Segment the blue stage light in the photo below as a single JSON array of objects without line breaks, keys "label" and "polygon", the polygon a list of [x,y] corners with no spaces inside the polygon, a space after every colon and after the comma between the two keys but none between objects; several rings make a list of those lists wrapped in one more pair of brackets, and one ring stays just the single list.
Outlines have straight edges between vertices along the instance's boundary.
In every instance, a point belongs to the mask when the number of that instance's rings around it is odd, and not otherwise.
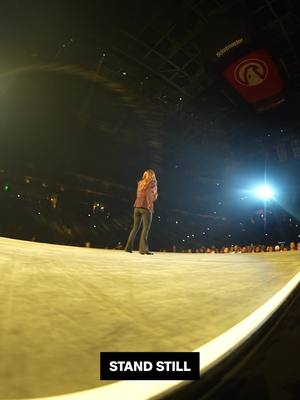
[{"label": "blue stage light", "polygon": [[255,195],[259,198],[266,201],[266,200],[270,200],[273,199],[275,194],[273,188],[267,185],[263,185],[258,187],[254,190]]}]

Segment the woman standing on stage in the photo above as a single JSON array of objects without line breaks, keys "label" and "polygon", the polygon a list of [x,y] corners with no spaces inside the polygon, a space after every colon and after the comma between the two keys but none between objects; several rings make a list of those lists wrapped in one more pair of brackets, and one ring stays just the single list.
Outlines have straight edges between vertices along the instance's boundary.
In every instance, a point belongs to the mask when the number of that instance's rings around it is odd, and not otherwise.
[{"label": "woman standing on stage", "polygon": [[136,199],[134,205],[134,222],[133,227],[128,238],[127,243],[125,247],[125,251],[132,253],[134,245],[135,238],[138,231],[143,222],[143,228],[141,234],[139,245],[139,250],[140,254],[153,255],[149,250],[148,243],[148,235],[150,228],[152,220],[152,215],[154,211],[154,207],[153,204],[156,200],[158,196],[157,189],[157,182],[155,174],[153,170],[149,169],[144,172],[142,179],[138,182],[137,193]]}]

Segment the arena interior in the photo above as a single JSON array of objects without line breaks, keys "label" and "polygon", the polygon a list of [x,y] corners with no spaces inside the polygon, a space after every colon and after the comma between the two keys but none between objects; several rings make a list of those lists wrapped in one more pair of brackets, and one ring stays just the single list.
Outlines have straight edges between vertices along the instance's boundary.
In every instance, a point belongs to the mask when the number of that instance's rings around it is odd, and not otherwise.
[{"label": "arena interior", "polygon": [[[299,345],[300,327],[300,186],[299,182],[300,152],[300,3],[296,0],[231,0],[99,1],[65,0],[20,2],[13,0],[1,4],[0,133],[0,400],[197,400],[250,399],[291,400],[300,398]],[[190,352],[200,354],[199,379],[101,379],[101,352],[171,353]],[[138,235],[133,252],[124,251],[133,220],[133,207],[139,178],[149,169],[155,171],[158,191],[148,238],[150,254],[140,254]]]}]

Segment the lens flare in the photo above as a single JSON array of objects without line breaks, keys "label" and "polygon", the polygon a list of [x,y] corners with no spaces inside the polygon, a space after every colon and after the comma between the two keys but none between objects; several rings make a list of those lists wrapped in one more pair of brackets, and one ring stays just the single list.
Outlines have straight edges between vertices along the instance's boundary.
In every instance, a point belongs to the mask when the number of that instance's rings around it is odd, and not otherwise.
[{"label": "lens flare", "polygon": [[259,198],[263,200],[270,200],[274,198],[274,191],[270,186],[266,185],[264,185],[257,187],[254,191],[255,195]]}]

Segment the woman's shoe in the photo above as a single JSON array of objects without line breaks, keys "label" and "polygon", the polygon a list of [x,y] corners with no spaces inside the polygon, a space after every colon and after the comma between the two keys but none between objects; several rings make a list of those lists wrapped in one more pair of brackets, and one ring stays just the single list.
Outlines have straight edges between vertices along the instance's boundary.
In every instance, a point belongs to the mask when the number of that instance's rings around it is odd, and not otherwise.
[{"label": "woman's shoe", "polygon": [[134,251],[130,250],[124,250],[127,252],[132,253]]},{"label": "woman's shoe", "polygon": [[151,252],[147,252],[145,253],[141,253],[139,254],[146,255],[151,255],[155,254]]}]

